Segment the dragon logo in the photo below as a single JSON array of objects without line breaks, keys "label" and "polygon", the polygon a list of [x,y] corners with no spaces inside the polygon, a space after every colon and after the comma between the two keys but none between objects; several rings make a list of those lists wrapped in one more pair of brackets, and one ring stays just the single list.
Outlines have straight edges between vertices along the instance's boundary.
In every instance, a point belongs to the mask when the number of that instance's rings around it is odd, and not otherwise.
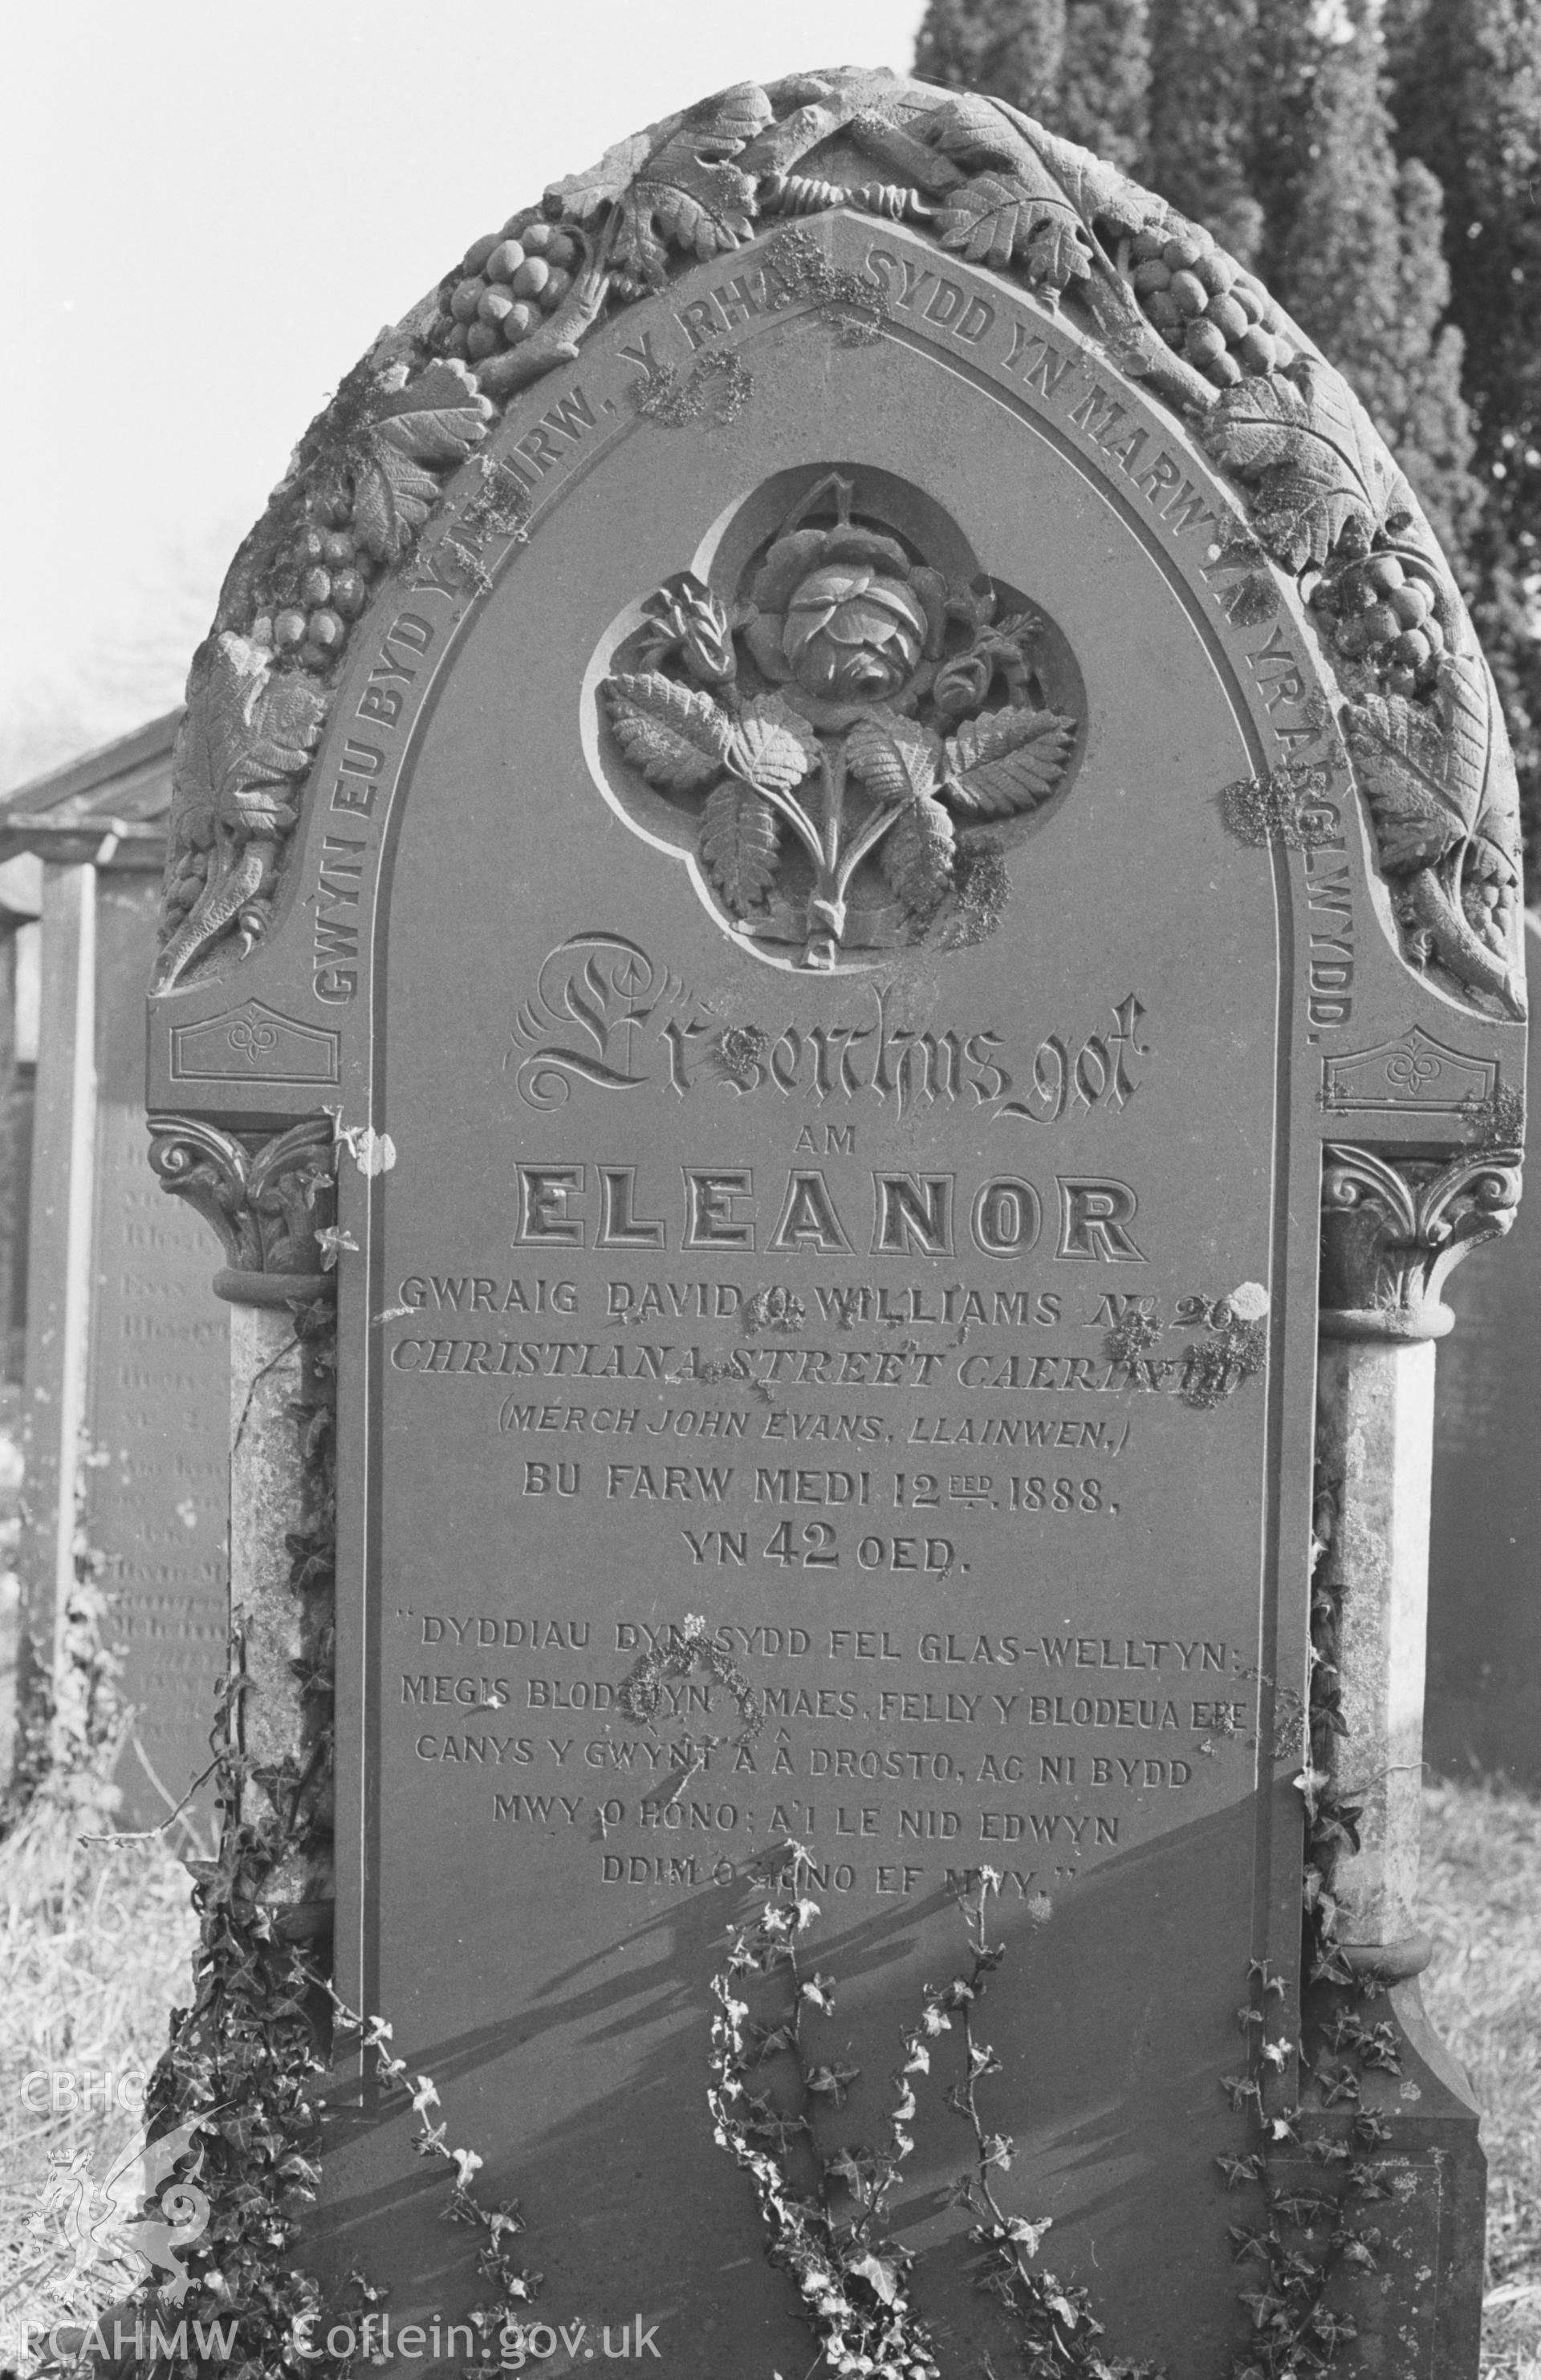
[{"label": "dragon logo", "polygon": [[177,2180],[171,2178],[210,2119],[200,2116],[152,2142],[137,2141],[99,2188],[88,2169],[89,2149],[52,2160],[40,2207],[30,2227],[33,2234],[46,2230],[49,2217],[58,2218],[74,2252],[72,2277],[78,2279],[104,2260],[139,2261],[171,2305],[182,2303],[190,2281],[178,2252],[200,2238],[208,2225],[211,2201],[196,2180],[201,2166],[201,2148],[189,2173]]}]

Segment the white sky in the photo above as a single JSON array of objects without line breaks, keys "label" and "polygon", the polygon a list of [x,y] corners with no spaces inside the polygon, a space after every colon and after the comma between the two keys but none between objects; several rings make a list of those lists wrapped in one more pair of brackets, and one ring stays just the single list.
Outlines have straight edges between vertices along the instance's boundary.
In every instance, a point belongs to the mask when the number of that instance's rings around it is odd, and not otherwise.
[{"label": "white sky", "polygon": [[309,419],[382,324],[399,317],[477,236],[631,130],[726,83],[844,62],[907,68],[922,0],[0,0],[8,95],[0,138],[0,280],[8,559],[0,647],[0,785],[19,780],[172,706],[226,564]]}]

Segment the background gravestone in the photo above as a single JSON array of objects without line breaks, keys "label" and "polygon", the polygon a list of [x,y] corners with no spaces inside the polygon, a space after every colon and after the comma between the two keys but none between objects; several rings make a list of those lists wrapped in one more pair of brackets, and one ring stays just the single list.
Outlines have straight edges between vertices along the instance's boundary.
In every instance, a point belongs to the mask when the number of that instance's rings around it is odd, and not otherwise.
[{"label": "background gravestone", "polygon": [[41,1012],[25,1237],[24,1532],[19,1557],[30,1658],[46,1675],[56,1657],[74,1672],[58,1618],[84,1559],[109,1604],[89,1633],[123,1656],[115,1691],[135,1713],[116,1771],[123,1826],[156,1825],[207,1762],[214,1683],[223,1671],[225,1637],[228,1358],[225,1314],[211,1292],[200,1226],[162,1197],[143,1167],[142,1033],[138,995],[153,953],[159,856],[169,797],[175,715],[13,794],[0,808],[0,853],[41,855]]},{"label": "background gravestone", "polygon": [[[1412,1909],[1433,1360],[1450,1264],[1512,1218],[1523,1039],[1512,783],[1490,686],[1427,526],[1344,384],[1246,277],[1159,201],[1006,110],[881,76],[838,74],[718,94],[491,233],[348,381],[236,564],[189,685],[150,1044],[157,1168],[221,1230],[243,1379],[265,1378],[338,1258],[337,1974],[443,2091],[444,2120],[521,2199],[552,2321],[656,2322],[682,2369],[807,2353],[798,2288],[763,2257],[779,2167],[834,2219],[934,1988],[967,1961],[953,1888],[992,1865],[988,2137],[1014,2141],[1004,2210],[1040,2224],[1122,2353],[1219,2374],[1249,2331],[1228,2232],[1264,2153],[1309,2247],[1311,2158],[1394,2141],[1401,2193],[1373,2290],[1277,2301],[1319,2347],[1348,2325],[1427,2373],[1469,2368],[1480,2287],[1481,2164],[1470,2099],[1418,2016]],[[400,2115],[364,2094],[334,2118],[325,2183],[328,2254],[390,2273],[397,2321],[464,2313],[476,2287]],[[956,2181],[959,2025],[939,2027],[893,2202],[919,2312],[951,2361],[1000,2344]],[[806,1843],[813,1923],[803,2075],[776,2034],[758,2113],[711,1998],[768,1850]],[[315,1766],[289,1670],[332,1615],[237,1525],[237,1605],[249,1615],[245,1755],[301,1789]],[[1361,1973],[1394,1985],[1385,2055],[1343,2083],[1313,2026]],[[262,1025],[264,1052],[237,1093],[202,1088],[187,1056]],[[311,1933],[326,1893],[313,1831],[290,1844],[276,1900]],[[317,1239],[326,1142],[342,1162],[338,1225]],[[1215,327],[1181,357],[1159,299]],[[844,2277],[874,2325],[892,2269]],[[1295,2071],[1304,1985],[1314,2066]]]},{"label": "background gravestone", "polygon": [[[1534,1212],[1523,1212],[1505,1257],[1481,1252],[1462,1283],[1464,1327],[1442,1356],[1432,1500],[1430,1599],[1428,1757],[1445,1773],[1499,1772],[1533,1786],[1541,1781],[1541,1488],[1535,1459],[1535,1415],[1541,1408],[1541,1251]],[[1533,999],[1541,960],[1541,931],[1533,912],[1526,939]],[[1530,1057],[1530,1104],[1535,1099],[1537,1057],[1534,1043]]]}]

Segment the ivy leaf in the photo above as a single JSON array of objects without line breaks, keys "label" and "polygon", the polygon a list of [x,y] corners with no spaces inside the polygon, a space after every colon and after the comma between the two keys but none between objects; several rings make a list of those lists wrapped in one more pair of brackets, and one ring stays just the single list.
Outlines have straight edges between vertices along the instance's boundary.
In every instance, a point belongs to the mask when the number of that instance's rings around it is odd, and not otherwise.
[{"label": "ivy leaf", "polygon": [[770,103],[758,86],[745,82],[694,109],[648,159],[633,182],[619,195],[619,223],[613,255],[618,269],[655,286],[663,282],[669,244],[703,261],[748,242],[755,236],[756,180],[728,161],[772,119]]},{"label": "ivy leaf", "polygon": [[649,783],[675,791],[698,790],[720,774],[727,758],[733,729],[728,717],[707,692],[677,685],[658,672],[618,674],[606,681],[603,688],[616,738],[625,758],[637,767]]},{"label": "ivy leaf", "polygon": [[[884,876],[900,901],[918,917],[928,917],[953,888],[954,841],[953,822],[947,810],[931,796],[914,799],[900,811],[898,821],[880,846],[880,858]],[[928,2030],[932,2029],[927,2010]]]},{"label": "ivy leaf", "polygon": [[780,841],[780,821],[777,812],[749,785],[730,780],[720,783],[708,798],[700,825],[699,846],[701,860],[728,906],[742,917],[762,904],[775,878]]},{"label": "ivy leaf", "polygon": [[1351,521],[1370,536],[1383,525],[1395,489],[1394,469],[1369,420],[1341,375],[1312,358],[1301,357],[1288,374],[1249,378],[1222,392],[1205,424],[1202,437],[1210,453],[1244,479],[1257,481],[1253,525],[1264,546],[1292,568],[1325,559]]},{"label": "ivy leaf", "polygon": [[935,791],[941,743],[930,730],[894,712],[876,711],[857,722],[847,736],[844,748],[847,767],[883,805],[896,805],[923,798]]},{"label": "ivy leaf", "polygon": [[355,535],[375,560],[391,565],[403,558],[440,497],[438,472],[460,465],[484,436],[494,409],[458,360],[447,358],[384,399],[363,431],[362,450],[352,469]]},{"label": "ivy leaf", "polygon": [[970,817],[1002,817],[1034,808],[1048,798],[1061,778],[1077,722],[1053,712],[1020,707],[1008,707],[963,724],[946,745],[943,791],[947,799]]},{"label": "ivy leaf", "polygon": [[1015,174],[985,173],[949,195],[939,211],[937,229],[942,247],[961,252],[967,260],[1004,270],[1014,259],[1025,261],[1029,278],[1062,290],[1073,278],[1089,276],[1090,266],[1078,219],[1067,200],[1050,187],[1034,187]]},{"label": "ivy leaf", "polygon": [[852,2066],[837,2064],[814,2069],[807,2075],[807,2087],[811,2093],[831,2097],[837,2107],[843,2105],[851,2085],[858,2077],[860,2070]]},{"label": "ivy leaf", "polygon": [[868,2250],[865,2254],[851,2259],[847,2268],[853,2275],[867,2280],[883,2304],[892,2304],[897,2294],[897,2277],[894,2270]]},{"label": "ivy leaf", "polygon": [[[1389,871],[1433,867],[1463,839],[1462,795],[1471,793],[1460,758],[1426,712],[1401,697],[1374,697],[1344,707],[1344,733],[1375,820],[1381,866]],[[1462,772],[1452,789],[1451,767]]]},{"label": "ivy leaf", "polygon": [[755,700],[733,727],[724,755],[728,768],[758,790],[788,793],[807,776],[819,759],[819,747],[809,728],[780,696],[770,695]]}]

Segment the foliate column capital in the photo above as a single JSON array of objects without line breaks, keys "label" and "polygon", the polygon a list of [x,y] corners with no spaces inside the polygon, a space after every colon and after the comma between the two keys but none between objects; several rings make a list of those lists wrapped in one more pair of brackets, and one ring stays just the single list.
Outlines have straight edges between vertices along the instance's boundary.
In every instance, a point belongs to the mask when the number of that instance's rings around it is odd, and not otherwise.
[{"label": "foliate column capital", "polygon": [[187,1200],[217,1232],[228,1262],[213,1278],[215,1294],[237,1304],[279,1305],[335,1295],[335,1272],[323,1263],[324,1234],[334,1228],[336,1198],[333,1121],[324,1114],[306,1119],[273,1137],[226,1132],[200,1120],[156,1113],[149,1118],[151,1163],[166,1192]]},{"label": "foliate column capital", "polygon": [[1464,1152],[1451,1160],[1395,1158],[1366,1148],[1333,1144],[1326,1148],[1322,1196],[1321,1330],[1326,1337],[1409,1342],[1438,1339],[1453,1328],[1454,1316],[1440,1295],[1447,1276],[1473,1247],[1508,1233],[1514,1220],[1522,1188],[1522,1152],[1516,1148]]}]

